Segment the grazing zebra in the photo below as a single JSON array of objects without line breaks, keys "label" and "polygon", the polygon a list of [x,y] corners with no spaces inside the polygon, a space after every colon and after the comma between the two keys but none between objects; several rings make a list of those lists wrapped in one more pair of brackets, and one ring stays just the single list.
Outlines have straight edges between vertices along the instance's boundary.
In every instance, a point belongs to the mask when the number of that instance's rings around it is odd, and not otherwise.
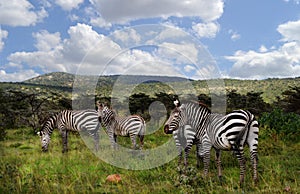
[{"label": "grazing zebra", "polygon": [[86,131],[94,138],[95,144],[95,149],[98,150],[99,144],[99,135],[98,131],[100,127],[100,124],[98,120],[98,115],[97,111],[93,110],[71,111],[73,110],[63,110],[52,116],[45,122],[41,129],[38,133],[41,137],[42,151],[48,151],[48,146],[50,142],[50,138],[52,133],[55,128],[59,129],[62,137],[63,148],[62,152],[68,151],[68,141],[67,139],[69,131]]},{"label": "grazing zebra", "polygon": [[[189,153],[192,147],[192,145],[196,145],[197,150],[196,154],[197,153],[201,146],[199,140],[196,138],[195,137],[196,134],[194,129],[189,125],[184,125],[184,126],[175,131],[173,131],[173,137],[175,141],[176,148],[178,149],[178,158],[179,156],[178,164],[180,165],[182,161],[182,156],[184,160],[184,165],[186,169],[188,163],[187,160]],[[201,166],[200,165],[200,159],[201,158],[197,157],[197,167]],[[184,154],[183,152],[184,150]]]},{"label": "grazing zebra", "polygon": [[143,141],[146,129],[146,125],[144,119],[141,117],[137,115],[132,115],[125,117],[118,117],[115,112],[106,106],[100,103],[97,103],[99,120],[104,126],[106,128],[106,132],[108,135],[110,139],[111,144],[113,148],[117,148],[116,147],[117,136],[129,136],[131,140],[133,149],[136,149],[136,138],[138,135],[140,142],[140,149],[144,148],[143,147]]},{"label": "grazing zebra", "polygon": [[207,175],[209,166],[211,148],[213,147],[217,150],[232,150],[235,154],[239,162],[240,168],[240,185],[244,182],[245,167],[244,146],[245,143],[249,144],[251,160],[253,169],[253,178],[256,184],[258,180],[257,171],[258,158],[257,154],[258,140],[258,136],[259,130],[257,121],[249,111],[239,110],[234,111],[224,116],[219,114],[211,114],[208,108],[200,104],[192,103],[180,104],[178,100],[176,100],[177,107],[172,112],[164,127],[165,133],[170,133],[187,124],[196,129],[196,137],[201,141],[201,147],[200,156],[203,157],[204,167],[204,175]]}]

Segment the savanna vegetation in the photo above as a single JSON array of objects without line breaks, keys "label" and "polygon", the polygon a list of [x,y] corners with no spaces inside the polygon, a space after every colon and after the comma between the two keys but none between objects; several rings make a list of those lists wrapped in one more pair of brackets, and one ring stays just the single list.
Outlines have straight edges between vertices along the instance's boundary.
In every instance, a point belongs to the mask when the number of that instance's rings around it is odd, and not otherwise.
[{"label": "savanna vegetation", "polygon": [[[130,113],[141,114],[147,121],[153,116],[149,111],[149,107],[154,102],[160,102],[169,112],[173,107],[172,101],[175,94],[166,82],[153,82],[141,83],[142,78],[132,78],[120,84],[125,88],[132,84],[136,85],[130,96],[123,96],[119,99],[115,99],[111,94],[112,88],[117,78],[115,76],[99,78],[96,94],[88,93],[72,100],[72,82],[75,76],[59,73],[36,78],[25,83],[0,83],[0,193],[298,193],[300,188],[300,148],[300,97],[299,78],[292,79],[244,80],[225,80],[226,92],[227,111],[241,108],[249,110],[255,114],[260,124],[259,149],[259,183],[255,186],[252,181],[249,154],[246,149],[247,163],[247,172],[245,184],[240,188],[239,181],[239,169],[237,159],[229,152],[222,152],[223,182],[219,182],[212,153],[209,177],[202,177],[202,168],[196,169],[196,158],[193,149],[189,157],[189,168],[186,175],[180,175],[177,162],[177,158],[161,166],[147,170],[129,170],[116,167],[101,160],[89,150],[79,134],[74,133],[69,136],[69,153],[61,153],[61,138],[57,130],[52,136],[48,153],[42,153],[39,138],[36,134],[42,124],[49,116],[62,109],[72,109],[72,103],[77,100],[80,104],[80,98],[85,98],[107,102],[119,100],[128,104]],[[162,129],[145,137],[144,149],[149,149],[157,147],[172,137],[164,134]],[[193,97],[209,105],[211,104],[211,96],[204,81],[192,81],[198,95]],[[120,174],[122,180],[118,183],[113,183],[106,181],[106,177],[111,174]],[[123,145],[130,145],[128,138],[119,138],[119,143]],[[173,83],[181,83],[185,80],[172,78]],[[82,77],[82,84],[89,82],[86,77]],[[155,114],[159,117],[164,113]],[[183,95],[189,91],[182,91]],[[118,108],[122,109],[122,102]]]}]

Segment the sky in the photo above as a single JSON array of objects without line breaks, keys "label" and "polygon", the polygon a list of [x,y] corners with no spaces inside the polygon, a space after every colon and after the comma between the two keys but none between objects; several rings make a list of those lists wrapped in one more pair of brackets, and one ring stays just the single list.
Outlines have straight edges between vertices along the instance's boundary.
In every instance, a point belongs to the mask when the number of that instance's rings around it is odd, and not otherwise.
[{"label": "sky", "polygon": [[296,77],[300,76],[300,0],[159,0],[54,0],[0,0],[0,81],[14,82],[23,81],[44,74],[52,72],[65,72],[77,74],[109,75],[118,74],[129,74],[183,76],[194,79],[224,78],[245,79],[258,79]]}]

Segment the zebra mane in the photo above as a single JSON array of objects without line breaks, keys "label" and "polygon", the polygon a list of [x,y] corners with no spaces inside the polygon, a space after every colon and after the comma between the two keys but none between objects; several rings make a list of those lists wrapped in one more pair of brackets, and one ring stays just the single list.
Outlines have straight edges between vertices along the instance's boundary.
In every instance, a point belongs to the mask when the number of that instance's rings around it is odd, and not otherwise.
[{"label": "zebra mane", "polygon": [[192,101],[185,103],[187,104],[191,104],[193,106],[197,106],[202,108],[206,110],[210,113],[211,113],[211,111],[209,107],[209,106],[202,102],[198,101],[190,100]]},{"label": "zebra mane", "polygon": [[48,118],[44,123],[40,131],[39,130],[40,134],[42,132],[48,132],[46,133],[50,132],[48,130],[44,130],[47,128],[48,125],[48,128],[50,127],[54,129],[57,122],[57,118],[59,113],[57,113],[53,115]]}]

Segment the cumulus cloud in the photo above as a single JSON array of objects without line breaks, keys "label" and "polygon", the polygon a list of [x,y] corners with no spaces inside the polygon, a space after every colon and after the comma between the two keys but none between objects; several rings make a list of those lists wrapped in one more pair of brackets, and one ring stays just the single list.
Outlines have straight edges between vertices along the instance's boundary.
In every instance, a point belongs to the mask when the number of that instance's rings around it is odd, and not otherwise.
[{"label": "cumulus cloud", "polygon": [[59,71],[75,73],[78,67],[81,63],[87,53],[97,45],[97,43],[103,39],[103,35],[101,36],[96,32],[88,25],[79,23],[75,26],[71,26],[68,31],[69,37],[68,39],[61,40],[60,35],[58,32],[52,34],[44,30],[33,34],[34,39],[35,37],[37,51],[29,52],[17,52],[13,53],[8,57],[9,65],[21,64],[25,64],[31,67],[38,67],[44,71],[44,72]]},{"label": "cumulus cloud", "polygon": [[202,23],[194,24],[192,28],[199,36],[201,38],[214,38],[219,30],[220,28],[220,27],[217,23],[211,22],[209,23]]},{"label": "cumulus cloud", "polygon": [[300,20],[296,21],[290,21],[286,23],[282,24],[278,26],[277,31],[283,36],[282,41],[300,41]]},{"label": "cumulus cloud", "polygon": [[121,0],[90,0],[91,4],[97,9],[101,16],[106,22],[113,23],[122,24],[127,23],[134,20],[140,19],[161,17],[162,18],[167,18],[171,16],[184,17],[186,16],[191,17],[200,17],[203,21],[208,22],[213,21],[217,19],[221,16],[223,12],[223,8],[224,4],[222,0],[184,0],[180,1],[168,0],[155,1],[151,0]]},{"label": "cumulus cloud", "polygon": [[38,22],[42,21],[43,19],[44,18],[48,16],[48,14],[43,7],[39,9],[41,10],[37,10],[29,1],[25,0],[12,0],[8,1],[4,0],[0,0],[0,24],[12,26],[27,26],[34,25]]},{"label": "cumulus cloud", "polygon": [[79,4],[83,3],[84,0],[55,0],[55,3],[60,6],[63,10],[69,11],[75,8],[78,8]]},{"label": "cumulus cloud", "polygon": [[120,40],[123,43],[130,44],[134,45],[139,44],[140,40],[141,42],[141,36],[133,29],[131,28],[127,30],[125,29],[126,30],[121,30],[114,32],[113,36],[114,36],[116,40]]},{"label": "cumulus cloud", "polygon": [[45,30],[43,30],[37,33],[33,33],[33,36],[36,41],[35,47],[40,51],[50,51],[56,48],[61,42],[60,33],[58,32],[52,34]]},{"label": "cumulus cloud", "polygon": [[[108,37],[93,30],[91,26],[79,23],[77,25],[71,26],[68,30],[68,38],[62,39],[59,32],[51,33],[45,30],[31,34],[35,40],[36,51],[28,52],[23,51],[13,53],[7,58],[8,62],[7,67],[12,67],[22,72],[24,66],[34,69],[39,69],[43,72],[61,71],[64,72],[84,74],[132,74],[155,75],[180,75],[180,72],[187,73],[193,73],[196,69],[191,62],[197,62],[199,57],[198,49],[194,42],[189,41],[186,34],[182,34],[180,30],[177,34],[175,28],[156,29],[157,31],[150,32],[144,29],[125,29],[114,34]],[[140,47],[141,41],[151,42],[157,46]],[[174,37],[170,34],[167,36],[165,32],[171,32],[173,29]]]},{"label": "cumulus cloud", "polygon": [[231,77],[246,78],[254,78],[259,79],[271,77],[292,77],[300,75],[300,38],[298,35],[300,32],[300,21],[296,21],[294,22],[289,22],[279,25],[277,29],[278,31],[284,37],[280,40],[284,42],[279,48],[275,49],[268,49],[264,46],[261,47],[258,52],[252,50],[248,51],[238,51],[232,56],[226,56],[226,59],[235,62],[229,74]]},{"label": "cumulus cloud", "polygon": [[158,50],[158,55],[165,58],[172,60],[176,59],[175,63],[180,64],[190,63],[192,62],[197,63],[198,61],[198,50],[195,46],[195,44],[189,43],[180,44],[167,42],[165,42],[159,45],[160,46]]},{"label": "cumulus cloud", "polygon": [[27,70],[11,73],[7,73],[6,71],[2,70],[0,70],[0,82],[8,82],[14,80],[12,81],[18,82],[38,76],[40,75],[33,70]]}]

